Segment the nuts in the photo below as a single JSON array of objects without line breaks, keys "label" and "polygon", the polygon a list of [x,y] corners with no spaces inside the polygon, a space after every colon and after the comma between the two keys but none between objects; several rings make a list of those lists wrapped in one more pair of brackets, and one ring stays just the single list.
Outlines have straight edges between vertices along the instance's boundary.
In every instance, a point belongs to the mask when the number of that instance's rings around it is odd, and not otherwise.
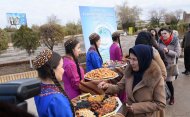
[{"label": "nuts", "polygon": [[103,116],[114,111],[117,108],[118,104],[118,103],[115,97],[113,96],[110,97],[110,96],[107,97],[103,95],[94,95],[89,97],[85,100],[83,100],[77,103],[77,106],[75,107],[76,111],[76,117],[94,117],[94,115],[98,116],[99,117]]}]

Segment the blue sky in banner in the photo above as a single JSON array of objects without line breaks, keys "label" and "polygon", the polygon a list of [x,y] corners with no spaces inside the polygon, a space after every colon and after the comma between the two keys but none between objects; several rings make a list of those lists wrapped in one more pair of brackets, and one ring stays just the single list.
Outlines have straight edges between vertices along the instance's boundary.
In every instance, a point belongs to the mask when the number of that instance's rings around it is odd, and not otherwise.
[{"label": "blue sky in banner", "polygon": [[105,61],[110,59],[109,53],[109,49],[112,43],[111,34],[115,31],[116,31],[117,26],[116,24],[116,20],[115,11],[113,7],[94,7],[84,6],[80,6],[79,9],[80,9],[80,13],[82,26],[84,37],[84,39],[86,51],[89,49],[90,45],[89,39],[89,35],[94,32],[99,34],[101,38],[101,45],[99,49],[101,54],[104,61],[105,63]]},{"label": "blue sky in banner", "polygon": [[11,25],[14,26],[12,25],[20,27],[22,25],[27,25],[27,23],[26,14],[24,13],[7,13],[7,15],[8,25],[11,26]]}]

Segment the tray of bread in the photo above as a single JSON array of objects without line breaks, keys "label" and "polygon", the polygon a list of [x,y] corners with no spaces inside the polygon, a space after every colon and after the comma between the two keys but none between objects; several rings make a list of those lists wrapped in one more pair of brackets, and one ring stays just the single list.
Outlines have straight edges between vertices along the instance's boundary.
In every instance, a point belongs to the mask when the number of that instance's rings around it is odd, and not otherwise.
[{"label": "tray of bread", "polygon": [[89,72],[85,74],[84,78],[88,80],[107,80],[117,78],[119,76],[118,73],[117,73],[113,71],[108,68],[98,68],[100,69],[96,69]]},{"label": "tray of bread", "polygon": [[118,97],[106,95],[92,95],[88,93],[79,97],[78,101],[76,101],[74,105],[75,107],[75,116],[78,117],[109,117],[115,115],[118,111],[121,108],[122,104]]},{"label": "tray of bread", "polygon": [[127,62],[121,61],[119,61],[115,60],[117,61],[110,60],[106,62],[103,64],[104,69],[105,68],[120,68],[124,67],[128,65]]}]

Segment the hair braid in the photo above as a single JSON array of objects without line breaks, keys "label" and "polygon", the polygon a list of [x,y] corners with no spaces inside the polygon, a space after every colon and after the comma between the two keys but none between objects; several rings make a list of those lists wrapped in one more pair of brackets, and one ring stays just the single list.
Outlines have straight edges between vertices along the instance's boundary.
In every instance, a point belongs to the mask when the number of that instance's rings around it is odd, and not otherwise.
[{"label": "hair braid", "polygon": [[102,57],[99,51],[96,43],[100,38],[100,37],[97,33],[93,33],[89,36],[90,44],[95,46],[96,52],[97,50],[99,57],[100,55],[101,60],[103,61]]},{"label": "hair braid", "polygon": [[81,73],[79,65],[78,60],[74,54],[73,50],[79,42],[80,41],[78,41],[74,38],[67,40],[64,45],[65,45],[66,54],[71,55],[74,60],[77,67],[77,71],[80,78],[81,81],[82,79]]},{"label": "hair braid", "polygon": [[123,52],[121,47],[120,38],[118,38],[118,42],[120,47],[122,56],[123,56]]},{"label": "hair braid", "polygon": [[55,74],[53,70],[51,70],[52,78],[52,80],[56,86],[57,86],[60,91],[68,100],[70,104],[71,109],[73,114],[73,117],[75,117],[74,107],[68,96],[65,91],[64,91],[62,87],[58,81],[55,76]]},{"label": "hair braid", "polygon": [[78,60],[75,56],[72,50],[71,54],[74,60],[77,67],[77,71],[79,75],[80,79],[81,81],[82,79],[81,73],[79,65]]},{"label": "hair braid", "polygon": [[96,43],[94,43],[96,50],[97,51],[99,56],[100,56],[100,57],[103,62],[102,56],[101,56]]},{"label": "hair braid", "polygon": [[112,38],[113,42],[118,42],[121,50],[121,54],[123,55],[123,52],[121,46],[120,37],[120,33],[116,31],[117,32],[112,33]]}]

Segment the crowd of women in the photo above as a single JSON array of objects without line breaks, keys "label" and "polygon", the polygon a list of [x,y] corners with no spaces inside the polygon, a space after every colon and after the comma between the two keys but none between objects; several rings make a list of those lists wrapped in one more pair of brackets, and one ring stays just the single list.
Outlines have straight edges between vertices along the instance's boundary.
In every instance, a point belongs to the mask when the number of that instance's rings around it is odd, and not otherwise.
[{"label": "crowd of women", "polygon": [[[121,102],[123,102],[123,108],[122,115],[129,117],[164,117],[164,109],[166,105],[165,81],[171,93],[171,96],[169,100],[169,104],[172,105],[174,104],[174,90],[172,82],[175,80],[175,76],[169,76],[166,72],[170,65],[174,63],[175,59],[179,57],[180,53],[180,47],[179,42],[177,37],[173,35],[171,30],[165,28],[161,28],[157,34],[156,30],[152,29],[148,32],[140,32],[137,37],[135,43],[133,47],[129,49],[129,56],[124,56],[122,50],[120,40],[120,34],[117,32],[113,32],[112,37],[113,43],[110,48],[110,60],[115,60],[120,61],[125,60],[129,63],[123,72],[125,74],[118,83],[114,84],[109,83],[104,81],[98,83],[97,87],[104,90],[106,94],[116,94],[120,95],[121,90],[124,90],[121,95],[125,95],[125,100]],[[50,50],[45,50],[38,55],[34,61],[34,65],[42,82],[41,85],[41,93],[35,97],[35,101],[39,117],[54,117],[74,117],[75,115],[74,108],[71,100],[82,94],[79,87],[80,82],[84,80],[84,74],[85,72],[78,61],[78,59],[80,52],[80,43],[77,39],[73,38],[66,41],[64,45],[66,54],[63,58],[58,54]],[[102,68],[103,61],[100,53],[98,48],[100,47],[101,41],[101,37],[96,33],[92,33],[89,37],[89,41],[91,46],[86,54],[86,72],[88,72],[95,69]]]}]

